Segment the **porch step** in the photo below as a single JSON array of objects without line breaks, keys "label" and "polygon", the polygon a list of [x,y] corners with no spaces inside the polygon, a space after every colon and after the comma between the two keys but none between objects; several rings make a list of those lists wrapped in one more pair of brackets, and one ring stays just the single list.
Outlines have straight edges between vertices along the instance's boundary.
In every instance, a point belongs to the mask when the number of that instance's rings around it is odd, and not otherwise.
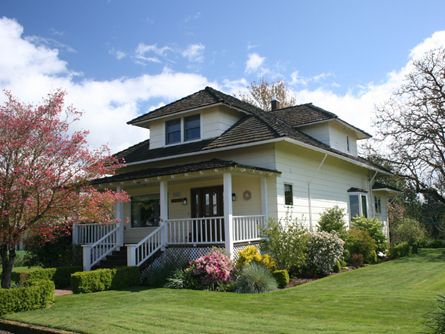
[{"label": "porch step", "polygon": [[128,265],[127,264],[127,249],[124,245],[124,247],[120,247],[118,251],[113,251],[111,255],[107,256],[106,258],[96,265],[95,264],[94,269],[105,268],[114,268],[124,266]]}]

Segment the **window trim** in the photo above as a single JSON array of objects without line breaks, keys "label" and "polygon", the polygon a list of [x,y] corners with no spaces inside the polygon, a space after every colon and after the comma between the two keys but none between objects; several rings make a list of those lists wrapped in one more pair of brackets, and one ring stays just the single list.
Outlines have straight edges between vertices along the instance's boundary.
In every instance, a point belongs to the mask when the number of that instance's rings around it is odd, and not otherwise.
[{"label": "window trim", "polygon": [[[182,120],[182,119],[183,118],[173,118],[175,119],[166,120],[164,123],[164,138],[165,146],[170,146],[179,144],[183,142]],[[167,128],[167,123],[175,121],[178,121],[179,119],[179,126],[180,126],[179,130],[180,134],[180,138],[178,142],[170,143],[167,142],[168,137]]]},{"label": "window trim", "polygon": [[[188,143],[196,142],[202,140],[203,136],[202,117],[201,113],[195,113],[197,114],[193,114],[176,118],[168,119],[164,121],[164,147],[172,146],[181,144]],[[196,116],[199,115],[200,125],[200,137],[196,139],[190,140],[185,141],[185,130],[184,126],[185,126],[184,118],[195,116]],[[167,122],[168,122],[180,119],[180,140],[179,142],[171,143],[167,144],[167,134],[166,130]]]},{"label": "window trim", "polygon": [[[356,192],[348,192],[348,201],[349,217],[351,221],[355,216],[353,218],[351,211],[351,205],[350,196],[357,196],[358,198],[359,210],[359,214],[357,215],[362,216],[368,218],[370,217],[369,196],[367,192],[360,192],[354,191]],[[365,197],[366,199],[366,211],[367,215],[366,216],[364,215],[362,198]]]},{"label": "window trim", "polygon": [[[283,185],[284,204],[284,205],[289,207],[294,205],[294,199],[293,184],[288,182],[284,182]],[[291,204],[287,204],[286,201],[286,186],[290,186],[291,188]]]},{"label": "window trim", "polygon": [[[191,142],[201,140],[202,136],[202,129],[201,114],[197,113],[199,114],[195,114],[182,117],[182,130],[183,134],[182,136],[183,142]],[[199,136],[198,138],[190,139],[187,140],[185,137],[186,133],[186,127],[185,129],[186,124],[186,120],[187,118],[191,118],[194,117],[198,117],[199,123]]]},{"label": "window trim", "polygon": [[129,208],[129,214],[130,212],[129,221],[129,228],[134,229],[152,227],[159,227],[161,223],[160,217],[159,216],[158,221],[157,225],[136,226],[133,225],[133,198],[149,196],[159,198],[159,204],[160,202],[160,194],[158,193],[142,193],[144,194],[139,194],[131,196],[130,195]]}]

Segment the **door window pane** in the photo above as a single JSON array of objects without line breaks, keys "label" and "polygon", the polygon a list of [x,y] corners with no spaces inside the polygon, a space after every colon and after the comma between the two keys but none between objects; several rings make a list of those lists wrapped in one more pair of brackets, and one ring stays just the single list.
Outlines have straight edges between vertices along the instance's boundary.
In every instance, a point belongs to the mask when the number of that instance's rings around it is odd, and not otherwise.
[{"label": "door window pane", "polygon": [[164,124],[166,124],[166,144],[170,144],[179,143],[181,140],[181,122],[179,118],[175,120],[168,121]]},{"label": "door window pane", "polygon": [[350,215],[351,219],[356,216],[360,215],[359,200],[358,195],[351,195],[349,196],[350,206]]},{"label": "door window pane", "polygon": [[200,138],[200,115],[194,115],[196,116],[192,116],[184,118],[184,141],[188,141],[198,139]]},{"label": "door window pane", "polygon": [[160,205],[159,194],[154,195],[135,196],[131,198],[131,227],[137,227],[158,226],[160,219]]},{"label": "door window pane", "polygon": [[292,185],[288,184],[284,184],[284,189],[285,201],[285,205],[293,205],[293,192]]}]

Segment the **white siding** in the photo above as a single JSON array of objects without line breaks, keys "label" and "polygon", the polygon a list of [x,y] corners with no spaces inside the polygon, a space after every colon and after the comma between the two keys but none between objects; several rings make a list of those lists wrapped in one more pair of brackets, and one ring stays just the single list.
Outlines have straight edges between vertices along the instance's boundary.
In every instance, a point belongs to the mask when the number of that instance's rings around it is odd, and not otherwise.
[{"label": "white siding", "polygon": [[[281,143],[276,145],[276,168],[282,172],[281,176],[277,178],[277,211],[279,219],[283,219],[287,216],[298,219],[304,224],[309,227],[309,211],[308,184],[310,184],[312,220],[314,229],[319,219],[320,215],[325,209],[330,208],[336,205],[346,210],[346,220],[350,219],[348,210],[349,200],[347,190],[351,187],[355,187],[369,190],[368,175],[367,170],[350,164],[328,156],[324,164],[317,173],[317,169],[325,155],[286,143]],[[288,206],[284,204],[284,183],[293,184],[294,206]]]},{"label": "white siding", "polygon": [[326,121],[325,123],[317,124],[301,127],[298,129],[310,136],[328,145],[330,145],[330,138],[329,129],[330,131],[329,125]]},{"label": "white siding", "polygon": [[[357,138],[355,133],[349,129],[341,126],[336,123],[331,122],[329,126],[330,145],[331,147],[341,151],[352,155],[357,156]],[[348,152],[347,145],[347,137],[349,137],[349,150]]]}]

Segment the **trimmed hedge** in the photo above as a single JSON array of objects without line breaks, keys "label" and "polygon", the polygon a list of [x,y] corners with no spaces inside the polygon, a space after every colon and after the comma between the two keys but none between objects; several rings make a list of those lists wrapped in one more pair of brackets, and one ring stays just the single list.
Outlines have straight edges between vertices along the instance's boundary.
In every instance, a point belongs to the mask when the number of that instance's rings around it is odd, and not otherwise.
[{"label": "trimmed hedge", "polygon": [[279,288],[284,288],[288,285],[290,280],[288,272],[285,268],[284,270],[276,270],[272,273],[273,275],[273,276],[277,282]]},{"label": "trimmed hedge", "polygon": [[138,267],[119,267],[121,268],[109,269],[99,269],[91,271],[82,272],[78,272],[71,275],[71,285],[74,293],[87,293],[103,291],[107,290],[120,289],[133,286],[140,284],[140,273]]},{"label": "trimmed hedge", "polygon": [[55,283],[55,287],[61,289],[70,287],[71,278],[71,274],[77,272],[82,271],[82,267],[59,267],[55,268],[50,268],[36,269],[28,271],[22,272],[12,272],[12,280],[20,284],[23,284],[31,280],[50,280]]},{"label": "trimmed hedge", "polygon": [[54,291],[55,287],[54,282],[47,280],[29,280],[24,287],[5,289],[0,289],[0,316],[9,313],[45,308],[51,304],[54,300]]}]

